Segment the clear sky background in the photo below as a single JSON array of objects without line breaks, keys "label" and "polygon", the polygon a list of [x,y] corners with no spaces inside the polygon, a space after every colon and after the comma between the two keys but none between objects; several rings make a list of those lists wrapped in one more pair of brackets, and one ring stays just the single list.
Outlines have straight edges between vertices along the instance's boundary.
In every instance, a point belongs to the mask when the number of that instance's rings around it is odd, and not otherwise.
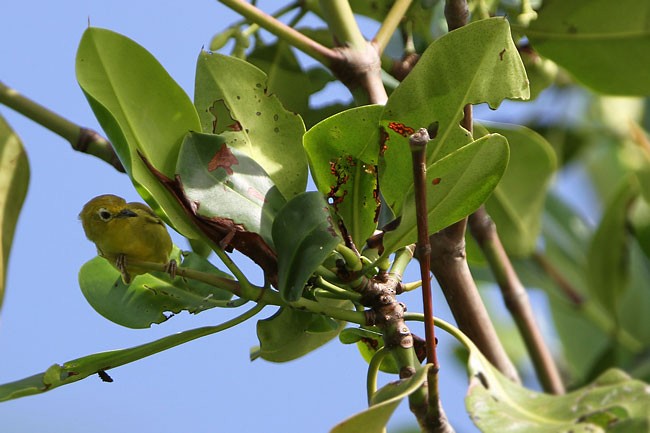
[{"label": "clear sky background", "polygon": [[[366,365],[354,348],[334,341],[303,358],[283,365],[249,360],[249,348],[257,344],[254,319],[242,325],[108,372],[115,381],[107,384],[94,377],[38,395],[0,404],[0,429],[3,433],[56,432],[76,433],[151,432],[326,432],[336,423],[366,407],[365,383]],[[0,316],[0,384],[44,371],[50,365],[97,352],[141,344],[179,331],[223,322],[239,312],[212,309],[195,316],[184,313],[144,331],[124,328],[101,317],[86,302],[76,282],[79,267],[95,255],[95,246],[86,240],[77,216],[84,203],[98,194],[113,193],[130,200],[140,200],[127,177],[98,159],[72,151],[66,141],[2,105],[0,112],[23,140],[29,159],[32,176],[25,205],[15,236],[4,303]],[[78,42],[88,24],[111,29],[132,38],[151,52],[188,94],[192,95],[196,59],[202,46],[207,46],[214,34],[237,19],[234,14],[214,0],[173,1],[3,1],[0,19],[0,80],[74,122],[101,131],[74,77],[74,61]],[[442,363],[441,388],[446,410],[458,432],[476,432],[463,409],[467,380],[464,368],[450,358],[454,342],[438,331]],[[405,403],[391,420],[391,430],[415,423]],[[439,290],[433,292],[437,315],[451,320]],[[411,311],[422,311],[418,292],[404,298]],[[349,98],[345,92],[332,87],[324,98]],[[257,318],[269,317],[275,311],[269,308]],[[181,248],[188,247],[180,237],[174,238]],[[413,268],[410,279],[418,279]],[[416,334],[424,333],[415,325]]]}]

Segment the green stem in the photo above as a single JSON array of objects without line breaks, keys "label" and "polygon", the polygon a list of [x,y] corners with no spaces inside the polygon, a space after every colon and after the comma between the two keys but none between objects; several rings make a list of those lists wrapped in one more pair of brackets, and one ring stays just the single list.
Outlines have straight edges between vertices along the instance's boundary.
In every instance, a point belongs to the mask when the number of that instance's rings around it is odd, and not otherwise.
[{"label": "green stem", "polygon": [[403,286],[403,291],[406,292],[414,290],[422,286],[422,281],[420,280],[418,281],[411,282],[409,283],[405,283]]},{"label": "green stem", "polygon": [[342,299],[348,299],[354,302],[360,302],[362,297],[360,293],[354,292],[347,290],[341,288],[329,282],[320,276],[316,278],[315,285],[320,288],[324,289],[326,291],[336,295]]},{"label": "green stem", "polygon": [[0,401],[41,393],[49,390],[81,380],[96,373],[118,367],[144,358],[196,339],[222,331],[237,325],[252,317],[262,310],[265,305],[261,303],[246,312],[234,318],[219,325],[199,328],[178,333],[135,347],[98,353],[66,362],[62,366],[56,364],[49,368],[46,372],[0,386]]},{"label": "green stem", "polygon": [[378,349],[371,359],[368,367],[367,378],[367,395],[368,405],[370,406],[372,397],[377,390],[377,379],[380,366],[385,357],[390,353],[385,347],[380,347],[382,348]]},{"label": "green stem", "polygon": [[322,12],[331,31],[337,40],[340,46],[348,46],[355,50],[361,51],[366,49],[366,41],[360,30],[353,13],[348,0],[320,0],[319,2]]},{"label": "green stem", "polygon": [[400,24],[412,2],[412,0],[396,0],[384,19],[373,40],[379,54],[382,54],[393,34]]},{"label": "green stem", "polygon": [[96,132],[78,125],[24,96],[17,91],[0,82],[0,103],[5,105],[55,133],[68,141],[74,150],[95,156],[110,164],[119,171],[124,172],[124,168],[115,153],[110,143]]},{"label": "green stem", "polygon": [[415,245],[413,244],[399,250],[395,253],[395,257],[389,272],[401,281],[406,268],[411,261],[413,257],[415,249]]},{"label": "green stem", "polygon": [[342,255],[345,261],[348,268],[352,271],[361,271],[363,266],[363,265],[359,256],[357,253],[343,244],[338,244],[336,247],[336,251]]},{"label": "green stem", "polygon": [[335,51],[322,45],[308,37],[288,26],[272,16],[265,13],[256,7],[242,0],[218,0],[225,5],[271,33],[312,57],[324,65],[329,66],[333,60],[339,57]]}]

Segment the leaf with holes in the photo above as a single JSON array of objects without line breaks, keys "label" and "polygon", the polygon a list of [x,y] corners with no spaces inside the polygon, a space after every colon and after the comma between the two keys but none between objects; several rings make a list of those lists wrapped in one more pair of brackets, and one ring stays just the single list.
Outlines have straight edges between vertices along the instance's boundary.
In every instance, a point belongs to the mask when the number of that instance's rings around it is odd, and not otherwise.
[{"label": "leaf with holes", "polygon": [[302,136],[305,131],[303,122],[299,116],[286,110],[276,96],[268,93],[267,86],[267,76],[257,68],[242,60],[224,55],[201,52],[197,64],[194,102],[200,117],[202,130],[207,133],[218,134],[225,138],[228,147],[242,151],[263,167],[285,198],[288,199],[305,190],[307,179],[307,160],[302,145]]},{"label": "leaf with holes", "polygon": [[[144,274],[136,276],[129,285],[123,283],[120,272],[102,257],[96,257],[83,265],[79,272],[79,285],[87,301],[99,314],[116,323],[129,328],[147,328],[156,323],[162,323],[170,317],[170,313],[176,314],[183,310],[196,314],[207,309],[223,306],[221,302],[231,299],[231,293],[205,284],[188,283],[182,277],[177,277],[172,281],[169,275],[161,273]],[[220,271],[205,260],[190,252],[192,257],[188,263],[195,269],[211,273],[227,279],[228,275]],[[179,250],[175,249],[172,255],[179,259]]]},{"label": "leaf with holes", "polygon": [[398,216],[401,212],[405,192],[412,186],[411,159],[407,137],[419,128],[426,128],[436,122],[438,126],[436,138],[430,142],[427,151],[427,167],[472,140],[470,134],[460,126],[465,105],[486,102],[495,109],[504,98],[525,99],[529,97],[528,83],[523,65],[512,39],[508,22],[502,18],[494,18],[475,22],[449,33],[432,43],[423,54],[414,68],[390,96],[381,117],[382,135],[382,156],[379,167],[379,181],[385,201]]},{"label": "leaf with holes", "polygon": [[260,234],[267,244],[272,246],[271,228],[274,219],[280,208],[285,204],[285,200],[263,168],[253,159],[236,148],[230,148],[223,137],[219,136],[192,132],[188,134],[183,142],[179,156],[177,172],[183,187],[186,199],[197,207],[197,213],[200,217],[217,220],[229,220],[246,231]]},{"label": "leaf with holes", "polygon": [[[489,134],[453,152],[435,163],[427,169],[427,209],[429,233],[434,233],[452,224],[473,212],[489,197],[501,178],[507,166],[509,153],[508,144],[504,137],[497,134]],[[417,239],[417,229],[414,194],[412,189],[407,192],[404,200],[403,213],[396,229],[385,233],[383,243],[385,256],[404,246],[414,243]]]},{"label": "leaf with holes", "polygon": [[371,105],[347,110],[328,118],[311,128],[305,135],[303,141],[309,159],[312,176],[319,191],[328,198],[335,212],[342,220],[348,233],[357,247],[361,248],[376,228],[379,208],[379,199],[376,168],[379,150],[378,145],[378,119],[384,107],[377,105]]}]

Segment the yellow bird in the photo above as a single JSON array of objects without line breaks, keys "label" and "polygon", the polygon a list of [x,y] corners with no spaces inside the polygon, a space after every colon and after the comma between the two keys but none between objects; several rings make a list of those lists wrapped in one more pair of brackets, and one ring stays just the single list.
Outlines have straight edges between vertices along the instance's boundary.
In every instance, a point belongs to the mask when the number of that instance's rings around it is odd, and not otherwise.
[{"label": "yellow bird", "polygon": [[[166,264],[170,263],[169,259],[172,248],[172,241],[163,222],[147,205],[137,202],[127,203],[123,198],[109,194],[95,197],[85,204],[79,216],[88,239],[95,243],[99,255],[105,258],[121,272],[124,283],[129,284],[132,276],[148,272],[128,265],[129,260],[152,262]],[[170,264],[170,273],[174,266]]]}]

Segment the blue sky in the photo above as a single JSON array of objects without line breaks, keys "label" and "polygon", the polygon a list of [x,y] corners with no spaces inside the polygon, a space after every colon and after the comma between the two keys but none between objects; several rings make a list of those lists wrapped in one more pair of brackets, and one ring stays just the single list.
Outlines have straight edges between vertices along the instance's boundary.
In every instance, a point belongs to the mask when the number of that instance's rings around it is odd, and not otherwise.
[{"label": "blue sky", "polygon": [[[0,404],[0,422],[3,432],[158,432],[326,432],[339,421],[366,407],[365,385],[366,365],[354,347],[333,342],[299,360],[284,364],[249,361],[249,348],[257,343],[254,319],[232,329],[108,372],[116,382],[107,384],[94,377],[47,393]],[[84,203],[97,194],[114,193],[130,200],[140,200],[127,177],[95,158],[72,151],[66,141],[1,105],[0,112],[23,140],[29,158],[32,176],[28,195],[16,233],[10,263],[6,297],[0,316],[0,383],[16,380],[45,370],[48,366],[92,353],[140,344],[183,330],[220,323],[238,313],[213,309],[194,317],[184,313],[148,330],[128,330],[104,319],[87,304],[78,287],[77,272],[81,265],[96,254],[94,246],[85,238],[77,216]],[[92,25],[117,31],[137,41],[154,55],[188,94],[192,95],[196,57],[214,34],[237,18],[219,2],[202,0],[188,2],[82,1],[66,0],[59,2],[31,1],[5,2],[0,29],[0,80],[76,123],[100,130],[74,78],[74,62],[77,44],[89,21]],[[463,409],[467,382],[465,370],[449,357],[455,345],[439,331],[442,371],[442,394],[447,412],[459,432],[475,431]],[[415,423],[404,403],[390,422],[393,428]],[[433,293],[437,315],[451,320],[438,290]],[[417,292],[404,298],[411,311],[421,311]],[[324,97],[345,98],[349,97],[332,87]],[[175,241],[184,249],[185,242],[176,236]],[[274,314],[268,308],[258,318]],[[410,270],[411,279],[417,279],[415,269]]]}]

